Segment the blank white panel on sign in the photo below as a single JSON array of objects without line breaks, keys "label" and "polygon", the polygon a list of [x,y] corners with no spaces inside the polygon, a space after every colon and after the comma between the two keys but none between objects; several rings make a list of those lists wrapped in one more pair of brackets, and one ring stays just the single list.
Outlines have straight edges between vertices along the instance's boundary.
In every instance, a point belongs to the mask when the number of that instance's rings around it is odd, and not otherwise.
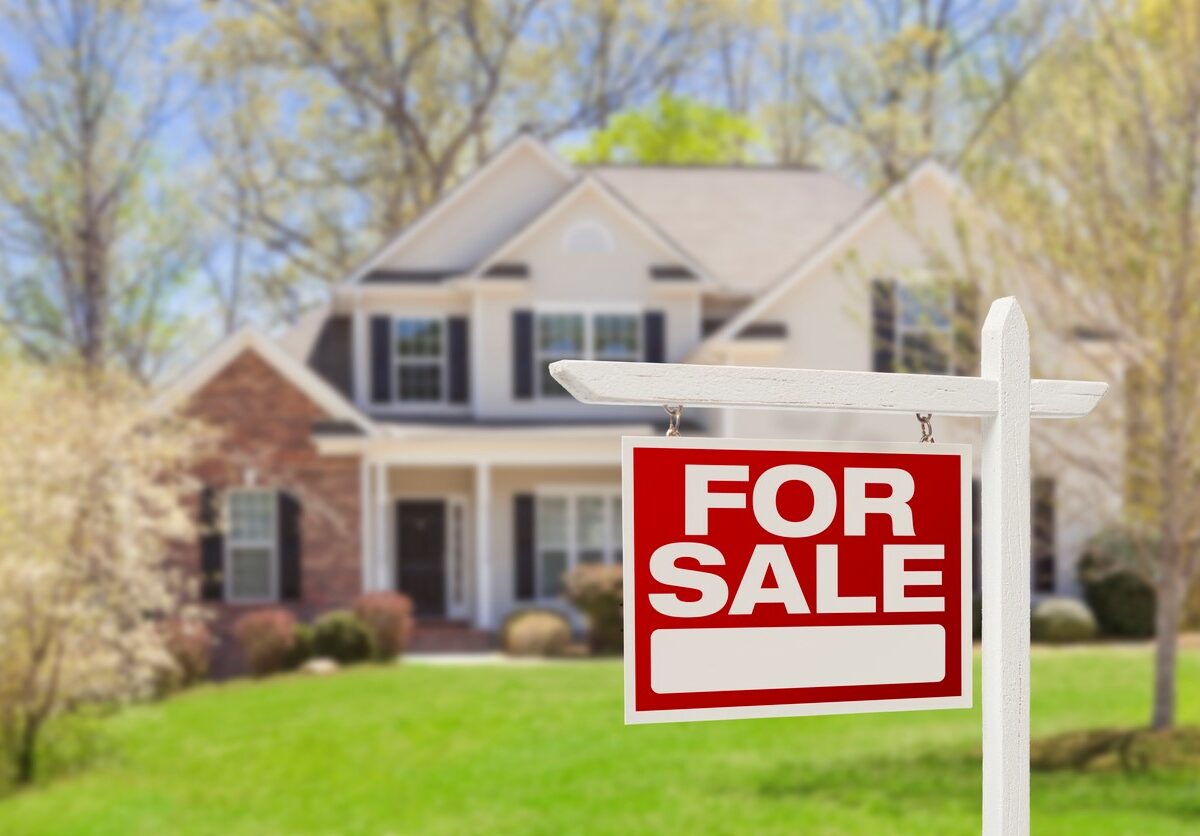
[{"label": "blank white panel on sign", "polygon": [[940,682],[945,676],[945,629],[937,624],[658,629],[651,636],[651,688],[661,694],[698,692],[902,684]]}]

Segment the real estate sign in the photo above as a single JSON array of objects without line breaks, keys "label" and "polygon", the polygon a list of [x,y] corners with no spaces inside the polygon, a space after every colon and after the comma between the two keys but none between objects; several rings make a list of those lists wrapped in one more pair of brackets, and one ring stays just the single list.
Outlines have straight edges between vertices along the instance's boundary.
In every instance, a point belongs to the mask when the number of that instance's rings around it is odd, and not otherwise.
[{"label": "real estate sign", "polygon": [[861,444],[685,438],[625,438],[623,451],[626,721],[632,723],[971,707],[971,448],[947,444]]}]

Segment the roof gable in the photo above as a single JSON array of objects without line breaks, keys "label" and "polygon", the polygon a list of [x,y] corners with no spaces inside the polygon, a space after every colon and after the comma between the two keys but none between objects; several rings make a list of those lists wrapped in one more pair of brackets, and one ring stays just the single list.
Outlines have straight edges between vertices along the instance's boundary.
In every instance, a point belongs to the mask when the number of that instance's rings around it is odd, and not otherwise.
[{"label": "roof gable", "polygon": [[378,280],[380,276],[436,275],[442,277],[469,272],[487,252],[498,246],[542,211],[562,193],[576,177],[577,173],[536,139],[522,134],[504,147],[350,275],[348,283]]},{"label": "roof gable", "polygon": [[348,421],[367,434],[373,433],[373,424],[341,394],[313,371],[272,341],[253,329],[246,328],[227,338],[205,354],[175,380],[162,389],[152,402],[155,408],[165,410],[178,408],[247,351],[253,352],[327,413],[333,421]]}]

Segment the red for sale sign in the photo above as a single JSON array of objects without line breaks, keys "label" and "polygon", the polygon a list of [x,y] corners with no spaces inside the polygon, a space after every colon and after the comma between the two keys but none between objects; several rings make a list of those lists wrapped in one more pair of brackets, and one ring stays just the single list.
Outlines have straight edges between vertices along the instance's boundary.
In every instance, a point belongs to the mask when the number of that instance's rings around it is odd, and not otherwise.
[{"label": "red for sale sign", "polygon": [[633,723],[971,707],[971,448],[947,444],[866,444],[674,438],[625,438],[623,450],[626,722]]}]

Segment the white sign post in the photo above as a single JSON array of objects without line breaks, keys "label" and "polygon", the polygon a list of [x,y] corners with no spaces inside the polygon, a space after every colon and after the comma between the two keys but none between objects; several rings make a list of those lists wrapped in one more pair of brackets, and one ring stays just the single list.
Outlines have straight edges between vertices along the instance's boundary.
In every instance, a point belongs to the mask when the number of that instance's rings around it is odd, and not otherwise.
[{"label": "white sign post", "polygon": [[581,402],[603,404],[760,408],[899,413],[930,412],[941,415],[973,416],[983,419],[982,466],[983,727],[983,832],[989,836],[1017,836],[1029,833],[1030,418],[1079,418],[1091,412],[1109,387],[1105,383],[1061,380],[1030,380],[1028,325],[1017,301],[1010,297],[994,301],[982,329],[981,377],[565,360],[551,364],[551,374]]}]

